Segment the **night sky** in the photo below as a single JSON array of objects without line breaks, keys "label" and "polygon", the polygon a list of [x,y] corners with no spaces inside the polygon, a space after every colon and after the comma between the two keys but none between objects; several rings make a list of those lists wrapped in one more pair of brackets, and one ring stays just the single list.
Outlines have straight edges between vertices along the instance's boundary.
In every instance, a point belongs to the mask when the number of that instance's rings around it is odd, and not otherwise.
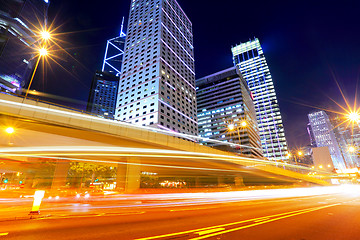
[{"label": "night sky", "polygon": [[[335,81],[337,81],[349,100],[353,102],[360,72],[360,20],[359,15],[360,1],[325,1],[321,0],[303,1],[279,1],[201,0],[177,0],[193,24],[195,55],[196,79],[232,66],[231,47],[255,37],[259,38],[272,75],[283,118],[287,140],[291,149],[307,145],[309,140],[306,131],[307,113],[316,107],[332,110],[340,109],[329,99],[334,99],[344,105]],[[78,100],[78,102],[66,103],[84,109],[88,96],[92,77],[96,69],[100,69],[105,50],[106,40],[118,36],[123,15],[127,19],[130,4],[130,0],[105,0],[101,1],[67,0],[52,0],[49,11],[49,18],[57,29],[59,43],[72,57],[68,56],[62,51],[55,51],[56,60],[62,67],[52,61],[46,69],[45,79],[40,73],[34,83],[34,89],[48,93]]]}]

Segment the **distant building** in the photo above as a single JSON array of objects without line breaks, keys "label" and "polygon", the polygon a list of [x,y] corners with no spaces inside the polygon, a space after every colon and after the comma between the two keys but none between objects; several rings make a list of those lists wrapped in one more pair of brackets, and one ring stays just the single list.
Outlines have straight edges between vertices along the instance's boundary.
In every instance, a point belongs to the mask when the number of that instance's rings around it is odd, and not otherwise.
[{"label": "distant building", "polygon": [[247,42],[239,44],[231,49],[233,56],[234,64],[238,66],[242,75],[246,81],[253,96],[259,130],[263,153],[265,157],[281,160],[287,159],[288,149],[283,124],[272,78],[261,46],[259,40],[256,38]]},{"label": "distant building", "polygon": [[0,90],[21,93],[21,88],[26,88],[29,83],[32,71],[33,71],[36,59],[34,59],[39,43],[39,33],[45,28],[47,19],[47,11],[50,4],[48,0],[1,0],[0,3]]},{"label": "distant building", "polygon": [[119,81],[121,72],[122,62],[123,55],[126,36],[123,29],[124,19],[123,19],[119,36],[108,40],[107,43],[102,67],[102,71],[96,71],[95,75],[94,75],[90,91],[88,103],[87,107],[87,111],[91,112],[100,116],[111,119],[115,119],[115,112]]},{"label": "distant building", "polygon": [[92,83],[87,107],[87,111],[96,114],[105,118],[114,119],[116,101],[117,89],[118,91],[119,78],[112,74],[106,72],[98,71],[94,75]]},{"label": "distant building", "polygon": [[340,117],[336,116],[335,118],[331,119],[333,126],[337,126],[334,129],[335,136],[339,144],[340,149],[348,167],[354,167],[359,166],[359,160],[357,155],[349,151],[349,147],[354,147],[358,149],[360,145],[359,144],[357,135],[359,134],[359,128],[357,124],[353,125],[348,123],[343,121]]},{"label": "distant building", "polygon": [[195,135],[198,134],[197,117],[193,41],[192,24],[176,0],[138,0],[132,1],[128,25],[128,29],[125,47],[121,77],[119,85],[116,114],[115,119],[141,125],[147,125],[167,130]]},{"label": "distant building", "polygon": [[[323,111],[314,111],[308,115],[310,126],[311,124],[312,133],[315,139],[316,145],[318,147],[328,147],[332,158],[333,166],[337,169],[345,169],[346,165],[337,140],[334,133],[332,124],[330,122],[328,115]],[[314,161],[315,163],[315,158]]]},{"label": "distant building", "polygon": [[314,136],[313,133],[311,126],[311,125],[309,122],[307,125],[307,130],[310,140],[310,146],[313,147],[317,147],[316,145],[316,141]]},{"label": "distant building", "polygon": [[[217,144],[209,142],[204,144],[253,156],[262,156],[261,145],[256,118],[256,114],[250,91],[245,80],[241,76],[237,67],[233,67],[196,80],[197,92],[198,119],[199,133],[201,137],[248,146],[246,147],[235,147],[231,149],[225,147],[226,145]],[[243,122],[247,126],[241,126]],[[229,129],[230,124],[233,129]]]},{"label": "distant building", "polygon": [[317,170],[332,172],[334,169],[334,163],[332,159],[333,159],[330,153],[329,148],[328,146],[324,146],[322,147],[318,147],[312,148],[312,150],[313,154],[312,154],[314,166],[314,171],[318,171]]}]

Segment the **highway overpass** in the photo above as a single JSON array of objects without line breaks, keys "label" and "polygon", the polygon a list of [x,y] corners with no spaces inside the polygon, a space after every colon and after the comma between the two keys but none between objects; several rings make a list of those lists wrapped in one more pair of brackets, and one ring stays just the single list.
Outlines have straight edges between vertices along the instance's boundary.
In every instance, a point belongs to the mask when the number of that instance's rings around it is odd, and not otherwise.
[{"label": "highway overpass", "polygon": [[270,184],[279,184],[308,183],[322,185],[329,185],[326,181],[288,169],[301,169],[285,163],[277,163],[263,159],[248,158],[201,145],[195,142],[200,139],[195,136],[184,135],[148,127],[138,126],[132,124],[100,118],[80,111],[64,108],[55,105],[0,93],[0,124],[3,129],[9,126],[15,127],[15,133],[6,135],[3,130],[0,135],[0,157],[3,164],[0,164],[0,171],[19,171],[32,175],[28,179],[34,178],[34,174],[41,171],[42,165],[37,164],[52,160],[56,164],[53,172],[52,189],[57,188],[65,184],[69,167],[71,162],[81,162],[106,165],[116,170],[116,181],[118,187],[128,192],[137,191],[140,186],[141,174],[153,173],[160,177],[166,177],[175,176],[194,180],[193,185],[203,185],[200,179],[217,179],[219,185],[233,181],[236,187],[251,184],[256,184],[261,181]]}]

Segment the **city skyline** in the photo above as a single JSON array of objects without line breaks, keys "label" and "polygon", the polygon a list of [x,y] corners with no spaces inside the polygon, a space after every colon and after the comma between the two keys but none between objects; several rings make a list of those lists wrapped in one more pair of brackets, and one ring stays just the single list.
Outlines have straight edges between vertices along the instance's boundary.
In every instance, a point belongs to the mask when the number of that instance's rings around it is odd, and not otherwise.
[{"label": "city skyline", "polygon": [[[191,3],[181,0],[180,4],[194,25],[194,42],[196,79],[231,66],[232,60],[230,48],[234,43],[246,41],[256,35],[261,41],[274,79],[281,108],[287,139],[291,148],[310,144],[306,133],[307,113],[313,108],[305,105],[310,105],[314,107],[335,106],[328,97],[339,101],[341,97],[332,75],[333,71],[340,84],[348,92],[349,97],[353,97],[358,77],[358,65],[354,57],[360,52],[355,40],[357,35],[354,11],[356,5],[342,6],[331,4],[323,5],[324,1],[317,2],[310,8],[300,7],[294,10],[290,3],[284,4],[279,3],[273,4],[262,2],[258,5],[259,18],[242,24],[240,31],[229,30],[237,26],[235,12],[239,3],[227,1],[220,5],[215,1],[208,1],[205,10],[200,14],[196,14],[197,9],[201,8],[202,2]],[[59,31],[74,32],[63,36],[78,55],[78,59],[82,59],[83,73],[76,76],[65,74],[64,86],[72,85],[84,89],[76,95],[70,91],[65,92],[48,82],[43,83],[40,76],[34,83],[38,90],[86,101],[91,81],[90,71],[100,67],[103,53],[105,49],[104,41],[119,33],[122,16],[127,16],[130,2],[126,1],[110,1],[103,5],[83,7],[81,2],[77,3],[61,2],[63,3],[50,2],[49,15],[52,19],[57,16],[56,22],[61,26]],[[243,12],[244,19],[253,13]],[[95,19],[92,17],[95,13],[103,17]],[[210,14],[218,14],[219,18],[211,18]],[[63,70],[59,68],[52,66],[54,72]],[[303,86],[309,86],[305,92],[301,90]],[[253,3],[246,3],[249,8],[253,7]],[[92,52],[91,57],[87,52],[90,48]],[[338,18],[331,17],[334,12]],[[281,4],[284,11],[278,9]],[[326,51],[333,48],[336,50]]]},{"label": "city skyline", "polygon": [[[318,240],[339,239],[357,239],[360,233],[357,220],[360,213],[360,110],[357,97],[360,77],[358,16],[359,2],[303,1],[299,3],[292,1],[138,0],[78,1],[32,0],[0,0],[0,221],[0,239],[131,239],[142,240],[159,239],[220,239],[224,240],[243,239],[261,240],[296,239]],[[13,72],[20,76],[17,66],[25,66],[31,75],[23,90],[10,81]],[[46,27],[36,27],[39,20],[33,13],[44,7],[50,10]],[[32,50],[33,67],[25,53]],[[5,79],[1,73],[8,64]]]}]

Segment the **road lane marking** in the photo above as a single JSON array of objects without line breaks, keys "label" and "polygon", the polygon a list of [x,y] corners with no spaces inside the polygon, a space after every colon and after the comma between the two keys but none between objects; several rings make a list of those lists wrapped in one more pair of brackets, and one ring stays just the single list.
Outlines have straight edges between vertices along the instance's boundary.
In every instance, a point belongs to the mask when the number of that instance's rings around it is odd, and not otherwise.
[{"label": "road lane marking", "polygon": [[42,218],[40,217],[33,220],[46,220],[65,219],[82,218],[101,217],[115,216],[134,215],[138,215],[146,213],[145,211],[143,212],[136,212],[118,213],[104,213],[98,214],[80,215],[63,215],[59,216],[47,217]]},{"label": "road lane marking", "polygon": [[[261,222],[259,222],[252,224],[240,227],[240,229],[236,228],[235,229],[239,230],[242,228],[246,228],[278,220],[288,217],[299,215],[305,213],[314,211],[335,206],[339,205],[342,203],[338,203],[336,204],[328,205],[320,207],[316,207],[305,209],[299,210],[283,213],[272,215],[256,218],[225,224],[218,225],[209,227],[196,229],[185,231],[174,233],[160,235],[156,236],[141,238],[135,239],[138,240],[145,240],[158,239],[162,238],[169,237],[191,233],[194,233],[212,229],[216,229],[220,228],[227,227],[244,223],[253,222],[261,220]],[[204,236],[191,239],[194,240],[207,238],[209,237],[219,235],[224,233],[231,232],[231,230],[236,231],[236,230],[231,229],[220,232],[218,232]],[[271,220],[263,220],[267,218]]]},{"label": "road lane marking", "polygon": [[10,233],[0,233],[0,236],[6,236]]},{"label": "road lane marking", "polygon": [[197,210],[214,209],[219,207],[205,207],[203,208],[194,208],[180,209],[176,209],[168,210],[171,212],[175,212],[186,211]]},{"label": "road lane marking", "polygon": [[265,217],[265,218],[253,221],[256,222],[260,222],[265,221],[271,219],[269,217]]},{"label": "road lane marking", "polygon": [[199,235],[201,235],[199,236],[204,235],[220,231],[225,230],[225,228],[214,228],[216,229],[211,229],[198,232],[195,233]]},{"label": "road lane marking", "polygon": [[256,226],[271,222],[272,222],[283,219],[299,215],[315,211],[328,208],[331,207],[341,205],[341,203],[337,203],[339,204],[334,204],[310,209],[306,209],[302,211],[299,211],[299,212],[287,215],[278,217],[264,221],[244,226],[239,227],[210,234],[205,236],[188,239],[191,240],[199,240],[215,236],[223,234],[240,230]]}]

